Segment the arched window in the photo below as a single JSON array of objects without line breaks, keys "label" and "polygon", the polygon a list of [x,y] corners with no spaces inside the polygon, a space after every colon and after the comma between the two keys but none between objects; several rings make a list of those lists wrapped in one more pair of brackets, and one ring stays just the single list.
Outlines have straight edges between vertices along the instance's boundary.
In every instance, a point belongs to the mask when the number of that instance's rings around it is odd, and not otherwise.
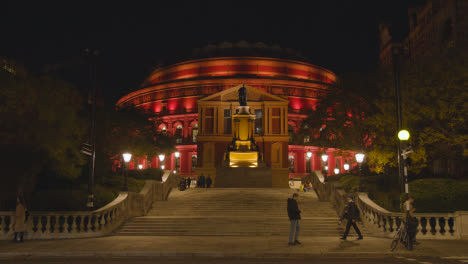
[{"label": "arched window", "polygon": [[194,124],[192,130],[192,138],[193,142],[197,142],[198,130],[198,124]]},{"label": "arched window", "polygon": [[181,126],[180,124],[176,126],[175,137],[176,139],[176,143],[180,144],[180,142],[181,144],[183,140],[182,131],[182,124]]}]

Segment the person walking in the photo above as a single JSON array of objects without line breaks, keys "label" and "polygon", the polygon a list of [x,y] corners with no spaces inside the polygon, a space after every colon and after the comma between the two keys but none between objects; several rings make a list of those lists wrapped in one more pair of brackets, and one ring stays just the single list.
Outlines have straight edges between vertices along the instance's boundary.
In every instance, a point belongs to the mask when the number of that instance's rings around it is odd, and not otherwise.
[{"label": "person walking", "polygon": [[189,189],[190,187],[191,181],[190,177],[187,177],[186,180],[186,188]]},{"label": "person walking", "polygon": [[364,238],[363,237],[356,223],[356,221],[360,221],[360,214],[359,210],[353,200],[353,195],[348,195],[346,198],[348,202],[340,219],[340,223],[343,219],[347,219],[347,223],[345,231],[343,235],[340,239],[345,241],[349,233],[350,228],[352,225],[354,229],[358,235],[358,240],[362,240]]},{"label": "person walking", "polygon": [[210,188],[211,184],[212,184],[212,180],[209,174],[208,177],[206,179],[206,188]]},{"label": "person walking", "polygon": [[26,219],[26,206],[24,200],[21,195],[17,197],[16,208],[15,217],[14,230],[15,234],[14,235],[14,241],[19,242],[23,242],[24,233],[26,229],[26,223],[25,225]]},{"label": "person walking", "polygon": [[[298,245],[302,244],[298,241],[298,237],[300,230],[300,226],[299,221],[301,218],[300,213],[301,215],[301,211],[299,209],[298,205],[297,200],[299,196],[297,193],[294,193],[292,197],[293,198],[288,198],[287,203],[287,209],[289,218],[291,223],[290,228],[289,241],[288,245],[290,246],[294,245]],[[293,240],[294,237],[294,242]]]}]

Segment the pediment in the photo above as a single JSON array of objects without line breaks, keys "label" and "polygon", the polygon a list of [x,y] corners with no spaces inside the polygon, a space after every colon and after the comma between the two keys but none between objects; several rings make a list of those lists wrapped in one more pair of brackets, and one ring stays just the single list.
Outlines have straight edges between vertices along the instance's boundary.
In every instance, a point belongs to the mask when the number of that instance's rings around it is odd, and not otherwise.
[{"label": "pediment", "polygon": [[230,102],[234,102],[238,101],[238,90],[243,86],[247,89],[247,102],[258,102],[271,101],[288,102],[288,100],[283,98],[263,91],[247,85],[238,85],[228,89],[206,97],[199,100],[200,101],[217,101]]}]

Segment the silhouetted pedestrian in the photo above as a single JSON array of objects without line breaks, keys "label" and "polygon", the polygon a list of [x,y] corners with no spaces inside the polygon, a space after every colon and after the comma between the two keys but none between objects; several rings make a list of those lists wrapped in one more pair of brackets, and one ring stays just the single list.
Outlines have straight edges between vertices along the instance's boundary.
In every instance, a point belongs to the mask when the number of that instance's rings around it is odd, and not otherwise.
[{"label": "silhouetted pedestrian", "polygon": [[190,188],[191,181],[190,177],[187,177],[186,179],[186,183],[187,189]]},{"label": "silhouetted pedestrian", "polygon": [[26,223],[25,225],[26,219],[26,211],[27,211],[24,199],[20,196],[17,197],[16,208],[15,217],[14,230],[15,234],[14,235],[14,241],[19,242],[23,242],[24,233],[26,229]]},{"label": "silhouetted pedestrian", "polygon": [[[287,203],[287,208],[288,214],[291,224],[290,226],[289,243],[288,245],[293,245],[302,244],[298,241],[298,237],[300,229],[299,221],[301,218],[300,213],[301,215],[301,211],[299,210],[297,200],[299,196],[297,193],[294,193],[292,198],[288,198]],[[294,237],[294,242],[293,240]]]},{"label": "silhouetted pedestrian", "polygon": [[212,180],[209,174],[206,180],[206,188],[210,188],[211,184],[212,184]]},{"label": "silhouetted pedestrian", "polygon": [[358,235],[358,240],[362,240],[364,238],[363,237],[356,223],[356,222],[360,220],[360,214],[359,210],[353,200],[353,195],[348,195],[346,198],[348,202],[348,204],[345,208],[340,220],[347,219],[347,223],[345,231],[343,235],[342,240],[346,240],[348,234],[351,226],[353,226],[354,229]]},{"label": "silhouetted pedestrian", "polygon": [[205,177],[202,173],[201,176],[200,176],[198,181],[199,185],[198,187],[201,188],[205,188]]}]

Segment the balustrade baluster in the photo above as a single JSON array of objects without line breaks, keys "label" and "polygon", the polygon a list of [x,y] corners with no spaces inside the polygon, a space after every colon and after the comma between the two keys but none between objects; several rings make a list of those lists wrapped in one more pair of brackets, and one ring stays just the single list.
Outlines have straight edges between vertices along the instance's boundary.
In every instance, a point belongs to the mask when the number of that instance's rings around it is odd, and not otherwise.
[{"label": "balustrade baluster", "polygon": [[76,220],[77,216],[76,215],[72,215],[74,216],[71,216],[72,220],[71,233],[76,233],[77,231],[77,227]]},{"label": "balustrade baluster", "polygon": [[69,227],[68,221],[69,217],[70,216],[64,215],[63,218],[64,216],[64,220],[63,231],[64,233],[68,233],[70,232]]},{"label": "balustrade baluster", "polygon": [[105,220],[106,213],[102,213],[104,214],[101,214],[101,219],[100,221],[101,229],[105,228],[106,222],[106,218]]},{"label": "balustrade baluster", "polygon": [[99,230],[99,225],[98,220],[99,216],[97,215],[93,215],[93,221],[92,219],[93,227],[93,231],[96,232]]},{"label": "balustrade baluster", "polygon": [[54,232],[56,233],[60,233],[60,217],[61,216],[57,215],[55,217]]},{"label": "balustrade baluster", "polygon": [[44,233],[48,234],[51,233],[51,226],[50,219],[50,215],[47,215],[45,219],[46,219],[46,221]]},{"label": "balustrade baluster", "polygon": [[422,232],[423,228],[422,221],[423,217],[417,217],[418,224],[417,229],[417,234],[422,234],[420,235],[424,234]]},{"label": "balustrade baluster", "polygon": [[80,215],[80,219],[79,230],[80,233],[84,232],[84,223],[85,215]]},{"label": "balustrade baluster", "polygon": [[5,222],[5,218],[7,217],[3,216],[0,216],[0,233],[6,233],[5,228],[6,227]]},{"label": "balustrade baluster", "polygon": [[13,215],[9,216],[8,231],[8,235],[12,235],[14,232],[13,225],[14,227],[15,216],[11,216]]}]

